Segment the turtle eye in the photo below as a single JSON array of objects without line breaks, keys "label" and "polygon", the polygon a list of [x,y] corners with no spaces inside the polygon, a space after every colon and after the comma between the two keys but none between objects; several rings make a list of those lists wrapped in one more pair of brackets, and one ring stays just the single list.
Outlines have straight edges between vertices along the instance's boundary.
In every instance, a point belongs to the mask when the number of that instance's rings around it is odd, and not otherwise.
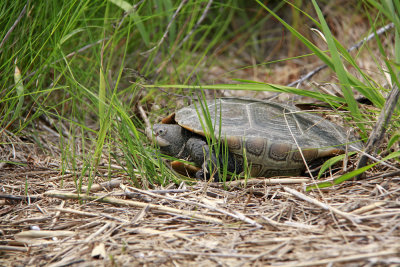
[{"label": "turtle eye", "polygon": [[166,133],[166,129],[160,128],[162,129],[158,129],[156,133],[158,135],[156,136],[161,136],[165,134]]}]

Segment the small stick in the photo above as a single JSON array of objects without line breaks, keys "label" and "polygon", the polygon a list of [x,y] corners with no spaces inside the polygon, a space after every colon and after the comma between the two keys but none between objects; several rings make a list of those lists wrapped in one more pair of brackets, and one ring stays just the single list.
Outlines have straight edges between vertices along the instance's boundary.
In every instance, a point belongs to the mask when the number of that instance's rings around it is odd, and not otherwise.
[{"label": "small stick", "polygon": [[16,221],[11,222],[11,225],[22,225],[23,223],[38,222],[46,221],[52,218],[50,217],[52,216],[40,216],[42,217],[37,217],[27,218]]},{"label": "small stick", "polygon": [[173,54],[169,57],[168,62],[174,57],[177,51],[179,51],[180,48],[190,37],[199,26],[205,18],[209,10],[211,5],[213,2],[213,0],[209,0],[204,10],[204,11],[194,27],[191,30],[178,45],[174,50]]},{"label": "small stick", "polygon": [[296,228],[310,230],[314,230],[312,231],[318,230],[322,231],[322,229],[320,229],[320,227],[312,225],[307,225],[307,224],[290,221],[286,221],[283,223],[277,222],[265,216],[261,216],[262,219],[272,226],[277,227],[291,227]]},{"label": "small stick", "polygon": [[19,201],[28,201],[33,202],[41,199],[41,197],[40,195],[30,196],[24,196],[10,195],[6,195],[0,194],[0,199],[18,200]]},{"label": "small stick", "polygon": [[94,213],[77,210],[69,208],[54,208],[59,212],[70,213],[79,215],[83,216],[94,217],[104,217],[108,219],[114,220],[125,223],[129,223],[129,221],[118,218],[117,217],[102,213]]},{"label": "small stick", "polygon": [[[121,179],[120,178],[116,178],[116,179],[98,184],[93,185],[90,189],[91,192],[96,192],[101,190],[104,188],[111,190],[113,188],[119,187],[120,183],[121,183]],[[81,192],[86,192],[88,188],[89,187],[86,186],[82,187]],[[76,191],[77,190],[73,191],[76,192]]]},{"label": "small stick", "polygon": [[138,108],[138,109],[143,120],[145,122],[146,128],[150,128],[151,130],[151,124],[146,114],[146,113],[141,105],[139,103]]},{"label": "small stick", "polygon": [[157,45],[156,45],[152,48],[147,51],[141,53],[141,55],[145,55],[152,52],[153,51],[162,44],[166,37],[167,37],[168,33],[173,21],[174,21],[185,3],[186,3],[187,0],[182,0],[180,4],[175,12],[172,17],[162,37],[158,43]]},{"label": "small stick", "polygon": [[148,191],[156,194],[167,194],[172,193],[170,194],[179,193],[184,193],[191,192],[190,190],[186,189],[164,189],[160,190],[150,190]]},{"label": "small stick", "polygon": [[[60,211],[57,211],[53,219],[49,229],[53,229],[53,228],[57,222],[61,213]],[[62,208],[60,209],[64,208],[65,204],[65,201],[61,201],[59,208]]]},{"label": "small stick", "polygon": [[376,252],[361,254],[352,255],[340,257],[328,258],[320,260],[305,262],[298,262],[290,263],[286,265],[280,265],[280,267],[299,267],[312,266],[327,265],[331,266],[333,263],[342,262],[347,262],[378,257],[393,255],[395,255],[399,253],[397,249],[390,249],[392,250],[388,250]]},{"label": "small stick", "polygon": [[[54,61],[49,64],[43,66],[42,69],[43,70],[48,68],[52,65],[59,62],[71,57],[78,53],[80,53],[96,45],[108,40],[110,38],[103,38],[105,39],[101,39],[95,42],[82,47],[76,51],[72,52],[64,57],[60,59]],[[24,82],[37,73],[37,71],[33,71],[25,75],[23,79]],[[8,89],[12,88],[14,86],[10,86]]]},{"label": "small stick", "polygon": [[137,10],[137,7],[145,0],[142,0],[140,1],[130,8],[127,12],[125,12],[124,16],[123,16],[118,24],[117,28],[121,28],[120,27],[124,21],[127,16],[131,14],[132,14],[133,11]]},{"label": "small stick", "polygon": [[365,206],[362,207],[352,211],[351,213],[353,214],[357,214],[358,215],[375,209],[385,205],[387,203],[384,201],[380,201],[373,203],[369,205]]},{"label": "small stick", "polygon": [[93,201],[97,201],[103,203],[110,203],[108,204],[127,206],[143,208],[148,206],[150,210],[154,210],[165,213],[170,214],[175,214],[187,217],[191,219],[195,219],[201,221],[205,221],[211,223],[222,224],[223,222],[222,220],[208,216],[201,215],[194,211],[181,210],[169,207],[153,204],[129,200],[124,200],[111,197],[100,197],[95,196],[81,195],[72,193],[68,193],[57,191],[48,191],[44,193],[45,196],[63,199],[75,199]]},{"label": "small stick", "polygon": [[189,235],[187,234],[172,230],[170,231],[162,231],[154,229],[146,228],[142,227],[138,227],[131,230],[129,230],[129,233],[143,234],[150,235],[157,235],[171,237],[178,237],[187,240],[187,238]]},{"label": "small stick", "polygon": [[[138,82],[135,83],[143,88],[144,88],[144,85],[154,84],[154,81],[141,74],[139,71],[132,69],[131,70],[133,77],[134,75],[136,79],[141,77],[143,85]],[[191,101],[195,99],[197,99],[198,98],[194,96],[190,96],[181,94],[173,93],[164,89],[160,87],[153,87],[155,88],[158,90],[159,90],[169,96],[174,96]]]},{"label": "small stick", "polygon": [[398,216],[400,215],[400,211],[393,211],[395,212],[390,212],[378,214],[368,215],[360,216],[360,218],[364,220],[373,219],[381,218],[385,217]]},{"label": "small stick", "polygon": [[99,229],[94,233],[90,235],[83,241],[88,242],[90,241],[103,232],[108,228],[111,227],[112,223],[110,222],[105,223],[100,229]]},{"label": "small stick", "polygon": [[30,0],[27,1],[27,2],[20,13],[18,17],[14,23],[8,31],[0,44],[0,52],[2,52],[1,49],[6,41],[7,41],[10,36],[10,35],[13,31],[22,18],[26,11],[28,4],[29,6]]},{"label": "small stick", "polygon": [[68,237],[72,236],[76,234],[74,231],[58,230],[39,230],[41,231],[35,230],[29,230],[27,231],[23,231],[16,234],[14,236],[17,240],[20,239],[24,239],[43,238],[62,237]]},{"label": "small stick", "polygon": [[353,150],[361,154],[361,155],[366,157],[373,161],[378,162],[380,162],[380,164],[385,166],[396,171],[398,171],[400,170],[396,167],[384,161],[382,161],[376,157],[375,157],[356,147],[351,145],[349,145]]},{"label": "small stick", "polygon": [[[233,187],[247,185],[272,185],[293,184],[299,184],[311,182],[309,178],[250,178],[252,179],[244,180],[238,180],[227,182],[225,184],[229,187]],[[219,183],[211,183],[211,186],[215,186],[220,187],[224,185],[220,183]]]},{"label": "small stick", "polygon": [[241,254],[236,252],[236,253],[229,254],[219,253],[214,253],[195,251],[179,251],[175,250],[163,249],[162,251],[166,253],[173,254],[191,255],[194,256],[198,257],[203,256],[211,257],[226,258],[253,258],[254,256],[255,255],[249,254]]},{"label": "small stick", "polygon": [[[302,150],[297,141],[296,137],[295,137],[289,124],[286,115],[287,113],[284,110],[283,114],[286,125],[293,139],[296,146],[297,147],[302,159],[305,166],[310,176],[313,181],[315,180],[313,175],[305,158]],[[290,111],[288,114],[291,114]]]},{"label": "small stick", "polygon": [[[383,139],[387,126],[393,114],[395,108],[398,102],[400,96],[400,92],[398,87],[396,83],[395,83],[389,95],[386,100],[384,107],[380,114],[377,122],[374,127],[368,140],[366,146],[364,153],[360,158],[357,167],[359,169],[365,166],[367,163],[368,158],[366,154],[374,153],[378,149],[379,145]],[[361,179],[361,174],[357,178]]]},{"label": "small stick", "polygon": [[176,199],[171,197],[159,195],[143,190],[136,188],[131,187],[129,188],[140,193],[149,195],[155,197],[169,200],[171,201],[185,203],[185,204],[197,206],[205,208],[214,211],[216,211],[234,218],[248,223],[258,228],[262,228],[262,225],[261,225],[255,221],[247,217],[243,214],[236,211],[234,213],[224,210],[224,209],[213,206],[199,203],[191,201]]},{"label": "small stick", "polygon": [[148,206],[145,206],[147,207],[141,209],[141,211],[137,213],[131,221],[130,224],[136,224],[144,218],[148,211]]},{"label": "small stick", "polygon": [[[291,87],[292,87],[297,84],[300,84],[309,79],[323,69],[327,67],[327,65],[325,64],[320,66],[303,76],[299,79],[295,81],[290,83],[286,86]],[[372,33],[369,35],[361,41],[357,43],[348,49],[346,50],[349,52],[359,48],[360,46],[369,41],[375,36],[375,33]],[[394,27],[394,23],[390,23],[378,29],[376,32],[377,36],[382,34],[388,30]]]},{"label": "small stick", "polygon": [[26,247],[9,246],[0,246],[0,251],[13,251],[24,252],[28,252],[28,248]]},{"label": "small stick", "polygon": [[283,187],[284,190],[289,193],[301,199],[317,206],[323,209],[328,210],[336,214],[341,216],[350,221],[353,223],[357,223],[361,222],[361,221],[360,217],[341,211],[337,209],[310,197],[303,194],[293,189],[287,187]]},{"label": "small stick", "polygon": [[[13,174],[2,174],[1,173],[0,178],[5,178],[9,179],[17,177],[24,177],[45,174],[50,174],[55,172],[57,173],[60,171],[54,170],[47,170],[43,171],[30,171]],[[2,132],[2,130],[0,133],[1,136]]]}]

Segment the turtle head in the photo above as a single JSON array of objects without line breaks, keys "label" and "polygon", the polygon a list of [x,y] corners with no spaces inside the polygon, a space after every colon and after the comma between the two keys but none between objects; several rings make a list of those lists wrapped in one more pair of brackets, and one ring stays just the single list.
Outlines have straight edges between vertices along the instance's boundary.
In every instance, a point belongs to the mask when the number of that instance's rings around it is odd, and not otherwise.
[{"label": "turtle head", "polygon": [[152,129],[147,127],[146,134],[150,140],[154,140],[156,144],[160,147],[161,152],[168,155],[177,157],[182,150],[184,145],[187,140],[187,138],[184,133],[184,129],[180,126],[176,124],[154,124]]}]

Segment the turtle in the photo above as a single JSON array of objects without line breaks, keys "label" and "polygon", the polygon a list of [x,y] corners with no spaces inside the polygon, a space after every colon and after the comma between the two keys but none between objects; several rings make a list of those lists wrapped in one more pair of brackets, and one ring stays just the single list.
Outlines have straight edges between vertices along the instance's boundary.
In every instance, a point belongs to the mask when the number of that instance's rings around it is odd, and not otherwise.
[{"label": "turtle", "polygon": [[[221,166],[224,157],[229,172],[239,174],[248,167],[251,177],[297,176],[302,174],[306,168],[305,162],[311,164],[316,161],[354,150],[361,149],[361,142],[353,135],[349,136],[344,128],[318,115],[303,111],[296,107],[265,100],[242,98],[218,98],[201,103],[198,102],[182,108],[163,119],[160,124],[154,124],[152,128],[146,128],[146,135],[159,146],[161,153],[177,158],[187,160],[199,167],[195,173],[196,179],[208,178],[214,174],[216,180],[220,179],[215,171],[216,166]],[[213,134],[216,138],[227,153],[221,153],[217,156],[207,141]],[[210,121],[213,127],[207,127],[206,118]]]}]

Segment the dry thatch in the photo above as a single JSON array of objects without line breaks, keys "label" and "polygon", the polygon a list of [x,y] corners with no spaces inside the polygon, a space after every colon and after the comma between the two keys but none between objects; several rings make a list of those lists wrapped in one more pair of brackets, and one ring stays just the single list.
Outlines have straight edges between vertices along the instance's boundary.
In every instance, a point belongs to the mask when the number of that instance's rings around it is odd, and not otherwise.
[{"label": "dry thatch", "polygon": [[38,266],[94,265],[99,266],[135,266],[139,265],[154,266],[301,266],[332,265],[337,266],[400,265],[400,178],[398,173],[345,184],[320,191],[304,192],[304,184],[311,182],[307,179],[285,179],[251,180],[246,185],[236,182],[224,189],[221,184],[199,183],[193,186],[170,187],[147,191],[131,188],[129,178],[119,174],[114,176],[112,181],[105,182],[98,176],[95,180],[101,183],[94,185],[89,193],[76,194],[75,176],[71,174],[60,175],[46,167],[56,163],[32,158],[27,167],[15,168],[6,164],[1,166],[0,183],[1,192],[0,205],[0,265],[9,266],[29,265]]}]

